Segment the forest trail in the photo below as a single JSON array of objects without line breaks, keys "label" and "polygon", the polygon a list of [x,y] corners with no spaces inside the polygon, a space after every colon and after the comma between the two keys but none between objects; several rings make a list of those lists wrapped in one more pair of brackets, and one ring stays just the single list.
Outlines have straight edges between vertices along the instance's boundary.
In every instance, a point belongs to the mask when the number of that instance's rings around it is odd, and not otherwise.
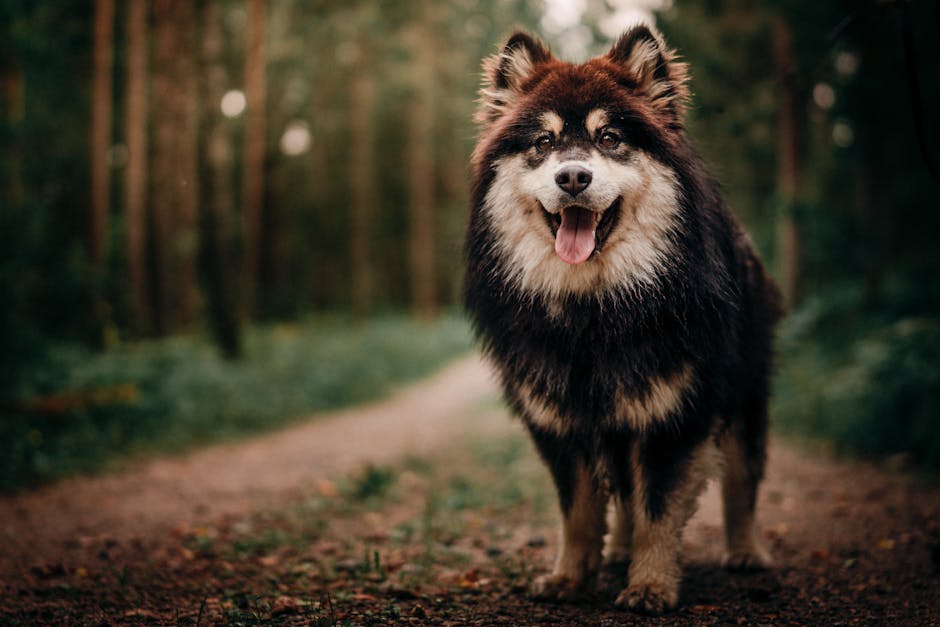
[{"label": "forest trail", "polygon": [[[201,526],[220,528],[259,512],[272,511],[320,491],[331,478],[360,471],[368,464],[395,464],[407,456],[429,456],[458,447],[469,438],[491,442],[509,436],[519,438],[523,428],[499,405],[497,387],[487,367],[475,356],[455,362],[430,379],[408,387],[384,401],[323,415],[270,435],[193,452],[185,456],[134,463],[126,470],[100,476],[76,478],[16,495],[0,496],[0,587],[17,616],[56,617],[83,610],[81,602],[49,599],[89,574],[84,565],[121,556],[124,572],[164,572],[163,562],[179,569],[179,560],[160,561],[156,556],[183,550],[189,565],[206,560],[189,578],[165,584],[167,599],[182,599],[180,589],[212,587],[213,574],[234,566],[211,552],[194,557],[191,550],[166,548]],[[777,561],[773,573],[740,579],[718,568],[723,543],[719,495],[713,482],[684,535],[686,570],[681,613],[656,624],[719,623],[729,618],[800,624],[870,621],[898,624],[940,624],[940,488],[915,477],[858,462],[838,461],[775,439],[771,444],[767,477],[762,487],[758,518],[762,535]],[[539,624],[591,625],[618,624],[620,614],[602,599],[593,606],[534,604],[521,586],[494,568],[488,555],[515,555],[536,572],[548,569],[556,547],[548,533],[539,545],[510,539],[543,534],[529,523],[497,519],[486,524],[513,528],[499,547],[488,546],[478,526],[473,537],[476,564],[467,573],[493,573],[460,579],[454,590],[475,586],[474,595],[459,598],[440,591],[396,600],[398,604],[444,603],[441,621],[428,619],[426,604],[410,611],[426,613],[416,624]],[[105,591],[94,607],[125,601],[125,576],[101,570],[101,582],[117,576],[120,595]],[[374,592],[352,596],[346,603],[372,613],[384,602]],[[374,516],[337,522],[345,538],[354,538]],[[137,593],[146,600],[156,581],[140,579]],[[188,616],[202,615],[198,598],[193,598]],[[164,618],[180,607],[156,611],[143,609]],[[403,512],[407,519],[420,519],[421,510]],[[472,622],[482,614],[492,622]],[[324,550],[336,551],[335,541]]]},{"label": "forest trail", "polygon": [[496,386],[481,358],[473,356],[451,364],[435,376],[400,391],[382,401],[317,416],[284,430],[249,440],[214,446],[182,456],[154,460],[135,465],[130,470],[91,477],[79,477],[0,499],[0,577],[36,564],[70,561],[68,557],[90,539],[105,537],[120,541],[152,535],[178,525],[197,526],[224,516],[246,515],[259,508],[278,506],[329,478],[356,470],[367,464],[390,464],[408,455],[426,455],[453,442],[469,430],[482,433],[521,428],[494,409]]}]

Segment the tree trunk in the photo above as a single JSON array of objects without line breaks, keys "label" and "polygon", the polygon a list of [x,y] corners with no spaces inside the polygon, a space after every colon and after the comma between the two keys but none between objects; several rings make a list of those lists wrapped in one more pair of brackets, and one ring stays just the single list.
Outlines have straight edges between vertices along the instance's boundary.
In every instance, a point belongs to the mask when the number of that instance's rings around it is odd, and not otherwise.
[{"label": "tree trunk", "polygon": [[228,86],[228,78],[224,61],[224,43],[221,12],[218,0],[206,0],[203,13],[203,45],[206,141],[205,152],[208,171],[208,188],[205,194],[205,209],[201,212],[200,247],[202,255],[210,323],[221,352],[226,358],[233,359],[239,357],[242,351],[237,300],[235,296],[236,282],[233,272],[237,270],[232,262],[231,219],[233,205],[232,182],[233,148],[226,121],[219,108],[219,104]]},{"label": "tree trunk", "polygon": [[[460,129],[465,128],[455,119],[447,119],[447,126],[449,130],[446,136],[441,166],[442,198],[442,205],[444,209],[440,214],[437,226],[440,241],[461,241],[465,226],[464,209],[469,204],[469,193],[468,188],[469,174],[466,155],[463,149]],[[441,288],[448,302],[460,302],[463,270],[462,256],[451,250],[438,250],[437,261],[441,276]]]},{"label": "tree trunk", "polygon": [[349,169],[351,208],[350,233],[351,301],[353,312],[360,316],[368,314],[373,304],[373,286],[371,240],[372,209],[375,202],[374,185],[374,151],[375,131],[374,127],[375,83],[364,41],[360,39],[359,58],[353,70],[350,109],[351,139]]},{"label": "tree trunk", "polygon": [[802,162],[803,116],[800,108],[801,102],[797,81],[797,67],[792,45],[792,38],[789,26],[783,19],[776,19],[773,25],[773,39],[775,63],[781,87],[778,120],[778,161],[777,186],[781,204],[781,212],[777,225],[777,257],[784,302],[788,308],[794,306],[798,299],[802,267],[801,260],[801,236],[796,209],[802,186]]},{"label": "tree trunk", "polygon": [[411,309],[417,316],[424,318],[432,318],[438,310],[435,244],[435,170],[433,160],[433,88],[434,84],[433,69],[434,50],[430,36],[419,22],[412,33],[413,69],[413,94],[408,113],[408,136],[409,140],[407,156],[409,179],[409,248]]},{"label": "tree trunk", "polygon": [[197,267],[198,253],[199,172],[199,150],[200,108],[198,71],[199,31],[195,3],[190,0],[183,0],[179,6],[179,18],[178,27],[182,30],[183,46],[178,53],[178,79],[182,87],[180,107],[181,123],[177,140],[179,147],[178,167],[181,171],[180,184],[180,198],[177,231],[174,243],[176,254],[177,280],[179,292],[178,298],[177,321],[180,328],[190,327],[197,318],[200,301]]},{"label": "tree trunk", "polygon": [[113,0],[94,0],[94,46],[93,59],[90,172],[91,210],[88,239],[89,257],[94,268],[100,272],[104,269],[105,262],[110,194],[110,165],[108,161],[108,150],[111,144],[113,100],[112,91],[114,11]]},{"label": "tree trunk", "polygon": [[155,31],[153,99],[154,155],[152,174],[152,297],[154,328],[159,335],[178,328],[193,321],[198,297],[195,275],[195,262],[197,249],[196,212],[198,200],[198,103],[195,69],[192,55],[195,48],[195,18],[193,4],[188,0],[154,0]]},{"label": "tree trunk", "polygon": [[172,230],[172,212],[176,204],[176,171],[175,162],[176,120],[174,114],[178,98],[177,85],[173,71],[175,56],[180,49],[173,17],[174,0],[154,0],[153,10],[154,14],[153,105],[152,121],[153,125],[153,160],[151,174],[151,205],[148,223],[149,231],[149,254],[151,319],[154,333],[159,336],[167,334],[170,326],[168,318],[172,269],[170,258]]},{"label": "tree trunk", "polygon": [[[310,110],[310,118],[313,123],[312,130],[313,137],[308,161],[309,173],[307,181],[312,212],[312,224],[323,224],[333,220],[328,213],[328,209],[331,181],[327,126],[319,121],[329,106],[324,90],[323,80],[319,80],[313,87]],[[325,308],[334,301],[331,290],[335,284],[328,273],[320,269],[330,267],[330,257],[323,249],[324,237],[318,234],[313,234],[311,245],[307,248],[306,258],[308,266],[314,269],[308,273],[309,294],[314,307]]]},{"label": "tree trunk", "polygon": [[264,200],[264,175],[266,144],[266,54],[265,47],[266,25],[266,0],[247,0],[247,43],[245,67],[245,93],[247,102],[242,202],[244,242],[243,305],[248,316],[253,316],[256,310],[260,261],[263,204]]},{"label": "tree trunk", "polygon": [[128,288],[133,328],[139,335],[152,331],[147,304],[148,289],[146,267],[146,245],[145,234],[147,174],[149,157],[147,127],[148,105],[147,90],[148,0],[129,0],[127,20],[127,73],[125,127],[125,137],[128,153],[125,175],[125,221],[128,274]]}]

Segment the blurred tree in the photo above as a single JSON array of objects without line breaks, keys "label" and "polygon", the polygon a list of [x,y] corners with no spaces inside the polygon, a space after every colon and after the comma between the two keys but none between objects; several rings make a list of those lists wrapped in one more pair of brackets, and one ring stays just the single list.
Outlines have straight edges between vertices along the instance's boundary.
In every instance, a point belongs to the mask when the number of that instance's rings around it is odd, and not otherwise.
[{"label": "blurred tree", "polygon": [[806,100],[799,91],[797,62],[794,54],[790,25],[782,18],[778,17],[773,20],[773,49],[779,87],[777,155],[777,192],[780,203],[779,215],[777,219],[777,251],[778,273],[785,306],[791,308],[796,304],[799,292],[801,270],[800,229],[797,221],[796,208],[801,195],[804,164],[802,145],[804,141]]},{"label": "blurred tree", "polygon": [[407,122],[408,136],[407,157],[409,200],[409,234],[410,290],[411,308],[416,315],[426,318],[434,317],[438,308],[435,244],[436,240],[435,213],[435,179],[433,134],[435,117],[434,102],[436,43],[434,24],[429,23],[433,18],[430,7],[424,7],[414,17],[404,36],[411,53],[410,73],[411,93]]},{"label": "blurred tree", "polygon": [[[309,187],[310,222],[318,227],[313,229],[309,223],[305,229],[308,234],[300,248],[305,254],[306,259],[300,262],[301,267],[308,267],[310,301],[318,308],[327,308],[333,300],[332,293],[336,290],[334,276],[324,270],[328,268],[340,269],[328,247],[337,238],[323,237],[335,230],[329,227],[337,220],[330,202],[331,191],[334,186],[335,166],[331,158],[331,141],[335,135],[337,115],[333,111],[332,101],[335,97],[336,82],[318,74],[311,77],[311,96],[309,106],[309,116],[312,139],[309,159],[304,166],[309,169],[309,175],[303,178]],[[326,37],[321,30],[319,36]],[[318,26],[323,29],[322,21]]]},{"label": "blurred tree", "polygon": [[155,29],[153,114],[154,144],[152,179],[152,234],[154,262],[151,300],[155,330],[160,335],[186,327],[194,321],[198,299],[196,277],[198,178],[198,92],[194,59],[196,48],[196,23],[194,5],[187,0],[154,0]]},{"label": "blurred tree", "polygon": [[4,122],[4,143],[6,147],[3,163],[2,176],[4,197],[11,207],[19,206],[23,199],[22,160],[22,143],[19,138],[25,117],[24,79],[22,69],[8,40],[5,44],[0,44],[0,89],[2,89],[2,107]]},{"label": "blurred tree", "polygon": [[127,267],[127,291],[131,314],[129,324],[138,335],[151,332],[150,312],[148,308],[148,276],[146,270],[146,256],[147,180],[149,161],[148,122],[148,90],[149,4],[148,0],[129,0],[127,7],[127,53],[125,108],[125,139],[127,150],[124,185],[124,221]]},{"label": "blurred tree", "polygon": [[[102,294],[112,307],[107,312],[128,336],[163,335],[191,328],[201,315],[215,321],[218,303],[238,301],[238,309],[269,317],[297,316],[312,304],[324,309],[354,308],[361,313],[389,307],[428,312],[456,301],[461,272],[459,249],[467,208],[466,160],[474,139],[471,119],[481,57],[492,52],[513,24],[536,24],[538,7],[527,0],[446,1],[433,6],[360,0],[341,5],[329,0],[213,0],[131,0],[113,5],[113,66],[114,88],[110,115],[94,108],[96,4],[11,1],[0,4],[0,66],[3,78],[2,181],[5,209],[3,234],[10,240],[0,270],[16,279],[14,312],[56,337],[99,338],[101,321],[89,316]],[[120,178],[109,208],[92,210],[92,194],[75,196],[74,189],[91,189],[90,166],[100,175]],[[246,93],[247,115],[233,109],[225,120],[216,111],[220,90],[238,92]],[[87,160],[93,150],[91,128],[118,124],[119,142],[110,130],[94,151],[109,157]],[[250,308],[235,287],[221,285],[232,274],[251,284]],[[222,50],[212,49],[215,32],[199,39],[197,31],[219,26]],[[250,189],[259,190],[265,206],[252,217]],[[256,272],[246,272],[248,258],[258,258]],[[59,104],[70,97],[81,105],[64,109]],[[204,82],[199,79],[197,54],[205,65]],[[92,253],[92,230],[99,247],[102,253]],[[43,145],[44,151],[25,150],[26,145]]]},{"label": "blurred tree", "polygon": [[201,206],[200,247],[209,321],[220,350],[226,358],[233,359],[241,356],[240,313],[237,297],[237,265],[233,249],[233,182],[232,178],[233,148],[229,129],[219,106],[227,90],[228,74],[225,62],[222,10],[219,0],[204,0],[202,4],[202,46],[204,110],[203,124],[205,131],[204,159],[207,173]]},{"label": "blurred tree", "polygon": [[266,162],[266,132],[267,61],[266,42],[267,0],[246,0],[247,15],[246,22],[247,27],[244,78],[246,105],[245,144],[242,180],[243,186],[242,197],[244,265],[242,295],[242,305],[249,318],[255,314],[257,306],[258,284],[263,231],[264,189]]},{"label": "blurred tree", "polygon": [[114,27],[114,0],[94,0],[94,44],[92,86],[92,112],[90,129],[91,137],[90,166],[91,216],[89,222],[89,256],[92,264],[99,273],[103,273],[108,235],[108,221],[110,209],[110,188],[111,184],[109,154],[112,138],[113,85]]},{"label": "blurred tree", "polygon": [[372,5],[367,5],[355,14],[361,30],[360,35],[348,43],[348,54],[354,58],[351,75],[349,120],[350,146],[348,167],[351,204],[349,242],[351,277],[351,302],[353,310],[357,315],[366,315],[373,308],[372,225],[376,198],[375,189],[377,184],[374,167],[376,86],[374,61],[370,47],[369,29],[375,26],[375,12]]}]

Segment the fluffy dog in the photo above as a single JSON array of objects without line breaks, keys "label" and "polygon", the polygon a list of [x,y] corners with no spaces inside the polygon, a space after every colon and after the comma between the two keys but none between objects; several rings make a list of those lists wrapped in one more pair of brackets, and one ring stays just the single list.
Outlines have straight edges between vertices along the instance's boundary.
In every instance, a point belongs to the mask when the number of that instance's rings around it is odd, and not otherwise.
[{"label": "fluffy dog", "polygon": [[[686,67],[650,28],[638,26],[623,35],[607,54],[577,65],[555,59],[542,43],[523,32],[512,35],[500,53],[486,60],[478,119],[482,126],[473,158],[473,206],[467,234],[465,301],[486,356],[496,365],[507,402],[524,422],[555,483],[562,513],[561,548],[553,572],[534,581],[534,594],[549,599],[570,599],[590,585],[603,559],[629,562],[629,583],[615,603],[647,613],[660,613],[678,605],[680,577],[679,554],[681,533],[709,476],[721,472],[727,544],[726,565],[736,568],[764,567],[771,560],[759,542],[754,523],[756,494],[764,469],[773,328],[780,314],[778,293],[683,131],[683,113],[688,95]],[[608,502],[613,516],[605,550]]]}]

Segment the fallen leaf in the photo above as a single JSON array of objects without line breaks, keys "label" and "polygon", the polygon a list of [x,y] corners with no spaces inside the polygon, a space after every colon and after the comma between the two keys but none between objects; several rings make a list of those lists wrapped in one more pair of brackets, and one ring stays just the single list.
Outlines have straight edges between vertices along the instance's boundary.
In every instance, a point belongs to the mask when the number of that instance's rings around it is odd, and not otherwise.
[{"label": "fallen leaf", "polygon": [[895,547],[896,541],[893,539],[887,538],[879,540],[876,546],[882,550],[891,550]]},{"label": "fallen leaf", "polygon": [[479,576],[479,571],[476,569],[470,569],[460,575],[456,581],[457,585],[462,588],[474,588],[478,586],[480,581]]},{"label": "fallen leaf", "polygon": [[376,597],[370,594],[360,592],[355,594],[351,597],[355,600],[364,601],[375,601]]}]

